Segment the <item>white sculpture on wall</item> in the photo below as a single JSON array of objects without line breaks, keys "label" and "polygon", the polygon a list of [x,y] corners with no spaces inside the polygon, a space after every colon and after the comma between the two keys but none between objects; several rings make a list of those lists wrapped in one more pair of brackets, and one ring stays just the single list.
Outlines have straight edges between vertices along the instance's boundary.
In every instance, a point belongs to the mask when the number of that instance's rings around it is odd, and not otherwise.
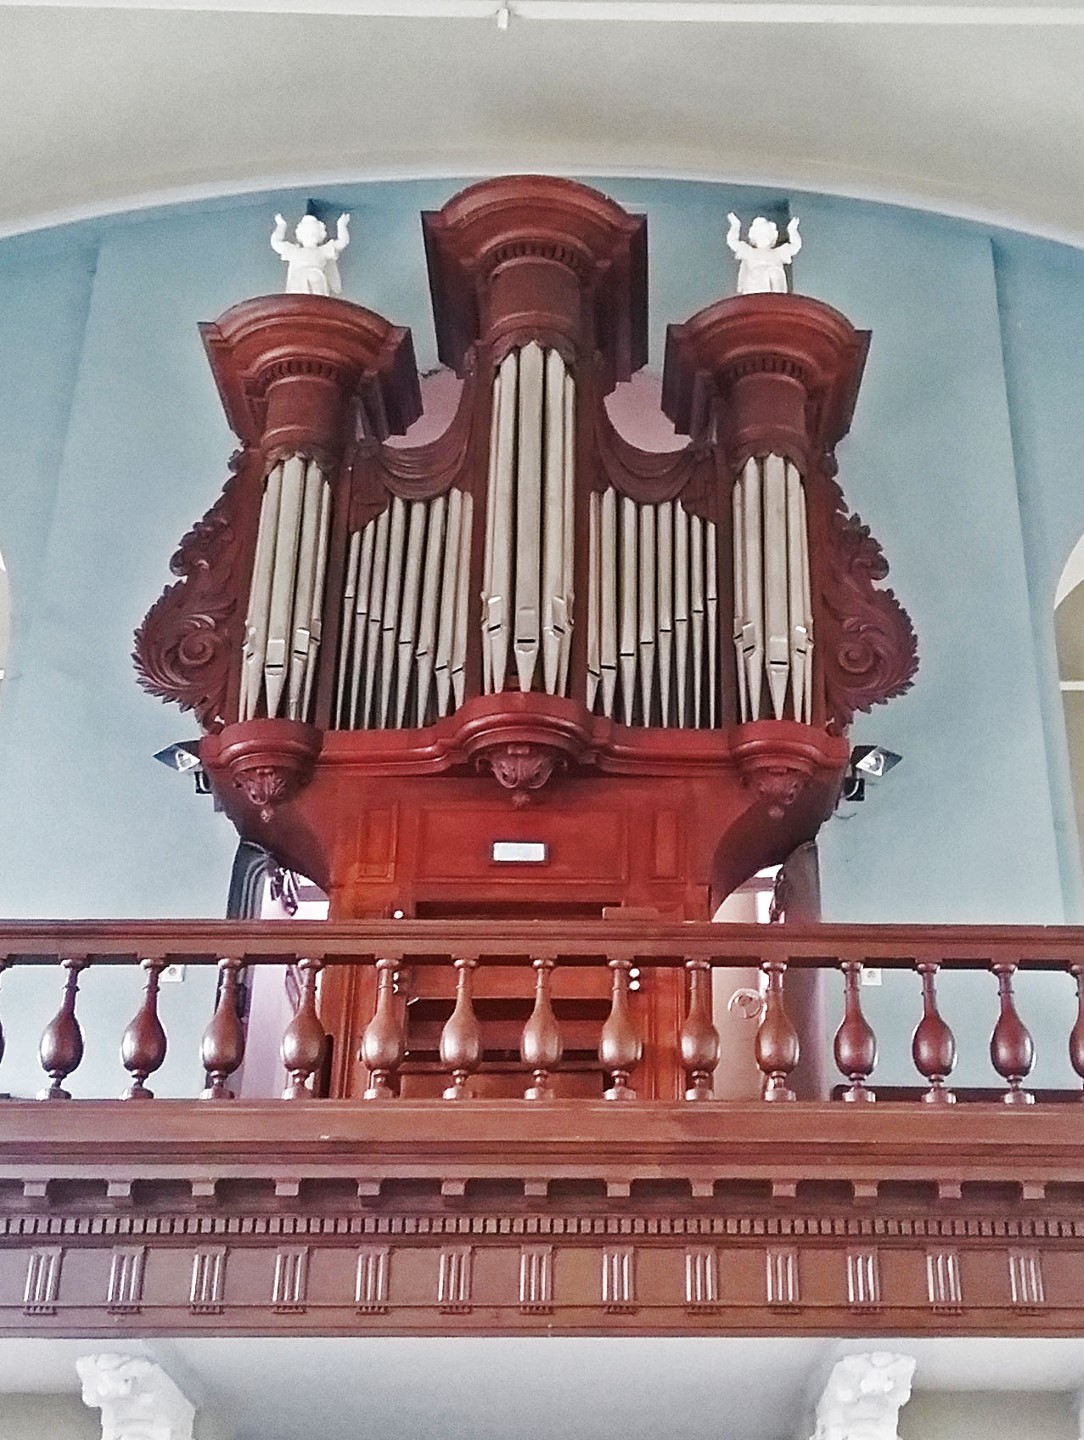
[{"label": "white sculpture on wall", "polygon": [[337,260],[349,243],[349,214],[344,213],[338,218],[336,239],[328,240],[326,226],[315,215],[305,214],[295,228],[296,243],[286,240],[287,222],[281,214],[277,215],[270,242],[272,248],[288,265],[285,292],[338,297],[342,290]]},{"label": "white sculpture on wall", "polygon": [[726,242],[740,263],[737,286],[737,294],[772,293],[786,293],[788,289],[786,268],[801,249],[802,243],[798,230],[799,222],[797,217],[791,219],[787,228],[787,242],[778,245],[778,226],[764,217],[757,217],[750,223],[747,242],[740,239],[741,221],[732,211],[728,215],[729,225]]},{"label": "white sculpture on wall", "polygon": [[848,1355],[835,1364],[816,1409],[816,1428],[812,1440],[898,1440],[898,1412],[909,1399],[916,1361],[913,1357],[889,1352],[873,1352]]},{"label": "white sculpture on wall", "polygon": [[76,1366],[82,1385],[82,1399],[87,1406],[101,1409],[102,1440],[193,1440],[194,1408],[169,1376],[157,1365],[143,1356],[104,1353],[77,1358]]}]

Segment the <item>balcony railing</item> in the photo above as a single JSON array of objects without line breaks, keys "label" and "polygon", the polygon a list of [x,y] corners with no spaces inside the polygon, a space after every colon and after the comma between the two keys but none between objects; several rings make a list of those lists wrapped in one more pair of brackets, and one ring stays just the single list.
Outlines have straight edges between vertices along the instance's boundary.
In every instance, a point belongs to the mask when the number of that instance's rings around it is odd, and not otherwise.
[{"label": "balcony railing", "polygon": [[[0,969],[10,971],[4,986],[7,1005],[17,1012],[20,973],[29,966],[58,968],[59,1007],[40,1038],[39,1057],[48,1082],[40,1098],[68,1099],[67,1081],[80,1065],[86,1045],[117,1047],[130,1081],[122,1099],[151,1098],[150,1079],[164,1062],[169,1042],[158,1009],[159,981],[167,965],[217,966],[220,979],[198,1057],[207,1078],[202,1098],[217,1102],[232,1098],[231,1079],[244,1061],[246,1037],[238,996],[247,966],[296,966],[295,1012],[281,1041],[287,1100],[312,1099],[327,1042],[320,1014],[319,975],[331,966],[359,965],[375,967],[375,1007],[359,1047],[370,1076],[365,1101],[392,1101],[408,1046],[403,1007],[395,997],[395,978],[404,967],[442,967],[454,977],[454,1005],[438,1040],[447,1101],[472,1097],[472,1077],[483,1060],[483,1037],[474,1003],[475,981],[486,966],[522,968],[524,1004],[534,1003],[519,1037],[525,1104],[549,1099],[561,1069],[564,1036],[552,998],[555,980],[567,966],[608,971],[609,1011],[598,1034],[598,1063],[606,1077],[607,1100],[636,1101],[633,1078],[644,1049],[631,994],[637,971],[660,968],[685,971],[685,1012],[670,1061],[686,1073],[688,1102],[711,1101],[720,1042],[712,1011],[712,971],[759,969],[761,994],[748,997],[759,1017],[754,1048],[765,1102],[794,1100],[790,1079],[799,1059],[799,1037],[787,1005],[787,976],[798,969],[841,972],[843,999],[833,1045],[844,1100],[872,1100],[878,1038],[863,1011],[861,978],[864,967],[912,971],[917,978],[911,1050],[922,1101],[951,1104],[957,1042],[937,1003],[938,976],[948,971],[986,971],[998,996],[998,1016],[989,1039],[989,1056],[1008,1104],[1030,1103],[1035,1097],[1024,1087],[1036,1059],[1033,1038],[1017,1010],[1013,978],[1026,971],[1062,972],[1076,981],[1076,1004],[1066,1006],[1065,1043],[1071,1068],[1084,1081],[1084,933],[1070,928],[771,926],[649,923],[616,919],[586,922],[404,921],[335,923],[144,922],[10,923],[0,928]],[[114,1035],[83,1035],[76,994],[104,966],[139,966],[147,977],[139,1009]]]},{"label": "balcony railing", "polygon": [[[1013,994],[1017,978],[1029,1012],[1034,970],[1062,974],[1064,1013],[1047,984],[1041,1028],[1079,1077],[1084,1075],[1084,932],[1071,929],[660,924],[618,919],[586,922],[147,923],[9,924],[0,929],[1,1002],[13,1043],[0,1083],[31,1047],[19,1017],[53,1007],[32,967],[55,971],[58,1007],[39,1044],[49,1100],[62,1099],[86,1049],[90,1071],[119,1046],[129,1101],[171,1088],[157,988],[167,964],[218,969],[218,986],[190,986],[171,1026],[206,1101],[0,1104],[0,1334],[606,1333],[1079,1334],[1084,1323],[1084,1105],[1041,1103],[1048,1092],[1027,1090],[1035,1049]],[[242,1022],[245,976],[258,966],[294,967],[294,1012],[282,1041],[287,1100],[253,1099],[238,1079],[246,1048],[267,1045],[266,1026]],[[833,1043],[842,1099],[883,1103],[791,1103],[813,972],[837,972],[817,1001],[840,1010]],[[987,1045],[1005,1104],[952,1105],[956,1041],[938,1006],[938,985],[960,970],[997,1011],[987,1036],[943,984],[969,1071]],[[890,1076],[902,1036],[913,1031],[914,1087],[877,1088],[875,1029],[863,1011],[862,967],[912,972],[868,1007],[880,1027]],[[716,1024],[754,1054],[762,1098],[715,1100]],[[360,1049],[367,1088],[356,1098],[319,1098],[328,1023],[353,1074]],[[127,966],[144,995],[129,1020],[103,970]],[[719,1012],[736,987],[754,1014],[747,1030]],[[200,995],[210,1010],[201,1046],[191,1019]],[[571,1098],[577,1068],[589,1074],[591,1098]],[[342,992],[367,995],[342,1025]]]}]

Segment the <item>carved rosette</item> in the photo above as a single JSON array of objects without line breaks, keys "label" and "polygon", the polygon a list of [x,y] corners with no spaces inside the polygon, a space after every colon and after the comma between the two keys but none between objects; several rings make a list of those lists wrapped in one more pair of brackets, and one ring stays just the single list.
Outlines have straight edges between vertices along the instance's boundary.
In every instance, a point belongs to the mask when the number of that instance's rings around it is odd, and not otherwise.
[{"label": "carved rosette", "polygon": [[269,822],[280,807],[289,803],[310,780],[322,747],[323,733],[314,726],[295,721],[258,719],[229,726],[216,738],[212,760],[215,771],[224,770],[233,784],[256,810],[264,823]]}]

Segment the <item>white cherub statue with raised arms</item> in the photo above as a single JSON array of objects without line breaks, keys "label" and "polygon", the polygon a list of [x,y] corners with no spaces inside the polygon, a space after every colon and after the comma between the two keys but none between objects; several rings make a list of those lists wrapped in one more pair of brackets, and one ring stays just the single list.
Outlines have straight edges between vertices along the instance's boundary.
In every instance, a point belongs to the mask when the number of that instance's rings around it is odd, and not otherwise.
[{"label": "white cherub statue with raised arms", "polygon": [[326,226],[315,215],[305,214],[295,228],[296,243],[286,240],[287,222],[281,214],[276,215],[274,229],[270,241],[271,247],[288,265],[285,292],[338,297],[342,290],[337,260],[349,243],[349,213],[339,216],[335,240],[328,240]]},{"label": "white cherub statue with raised arms", "polygon": [[801,249],[802,242],[798,230],[799,220],[792,217],[787,228],[787,242],[778,245],[778,227],[771,221],[763,217],[756,217],[749,226],[748,242],[740,240],[741,221],[734,213],[728,213],[729,227],[726,238],[727,244],[739,261],[737,291],[740,295],[762,293],[786,293],[788,289],[786,268]]}]

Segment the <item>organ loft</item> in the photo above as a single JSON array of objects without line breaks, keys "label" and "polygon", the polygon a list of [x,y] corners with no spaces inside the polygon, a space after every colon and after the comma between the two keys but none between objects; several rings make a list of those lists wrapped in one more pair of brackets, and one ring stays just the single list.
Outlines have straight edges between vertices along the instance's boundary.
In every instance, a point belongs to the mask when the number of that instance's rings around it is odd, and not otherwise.
[{"label": "organ loft", "polygon": [[[199,719],[202,764],[237,831],[328,891],[331,921],[397,915],[440,922],[453,947],[456,920],[704,920],[746,878],[812,839],[833,809],[849,759],[847,732],[854,715],[905,690],[917,666],[911,623],[882,580],[888,570],[876,540],[848,509],[836,479],[835,449],[850,427],[869,339],[829,306],[796,293],[747,293],[728,297],[667,328],[661,405],[685,444],[662,452],[640,448],[616,428],[606,400],[648,361],[647,223],[585,185],[544,177],[511,177],[475,184],[421,219],[439,358],[463,383],[445,432],[423,444],[388,443],[416,422],[423,407],[410,331],[333,293],[288,293],[243,301],[202,331],[227,419],[239,442],[222,496],[179,546],[169,587],[137,631],[135,660],[144,686]],[[332,1095],[380,1097],[393,1070],[404,1095],[450,1095],[686,1095],[678,1030],[707,973],[652,969],[635,981],[628,960],[558,971],[534,948],[535,1009],[522,999],[524,956],[481,967],[464,952],[454,973],[384,963],[329,968],[321,978],[320,1013],[333,1047],[324,1083]],[[563,1055],[546,1039],[554,1028],[522,1023],[555,1010],[562,1015]],[[633,1003],[639,1039],[621,1031]]]}]

